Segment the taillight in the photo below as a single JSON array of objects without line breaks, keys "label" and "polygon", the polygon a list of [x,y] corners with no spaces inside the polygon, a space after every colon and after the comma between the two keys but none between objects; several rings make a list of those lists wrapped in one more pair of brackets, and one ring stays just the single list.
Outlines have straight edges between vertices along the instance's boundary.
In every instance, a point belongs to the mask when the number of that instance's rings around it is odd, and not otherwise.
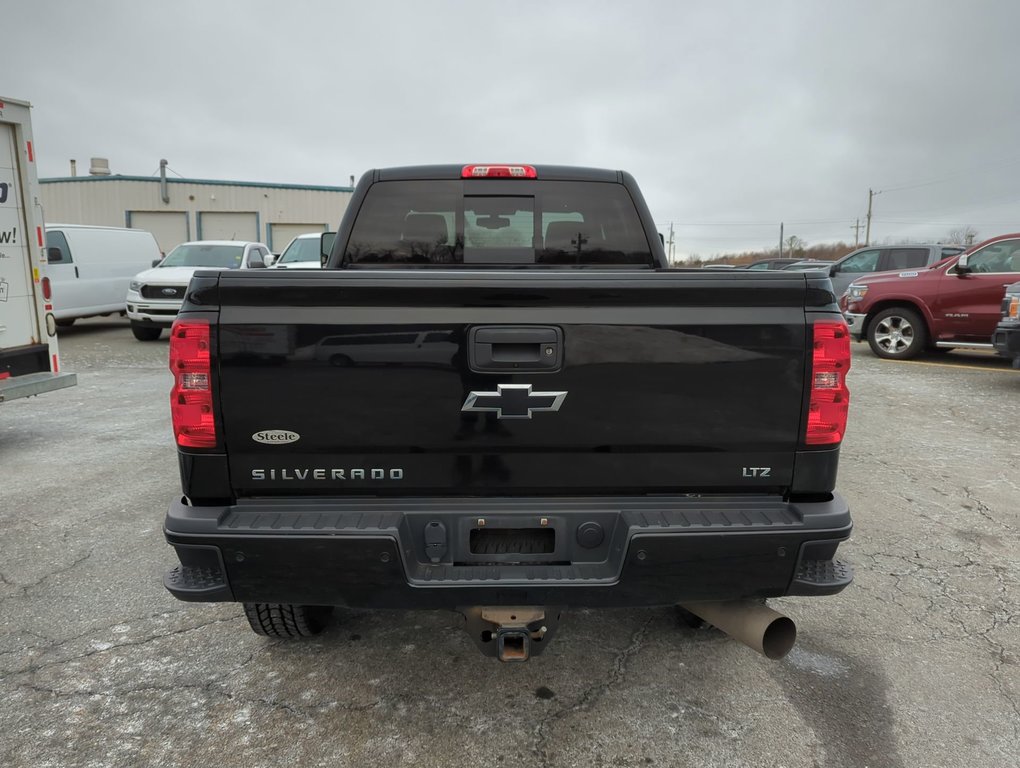
[{"label": "taillight", "polygon": [[473,164],[462,167],[462,178],[537,178],[537,171],[533,166],[523,165],[509,165],[503,164],[489,165]]},{"label": "taillight", "polygon": [[837,444],[842,440],[846,429],[849,401],[849,391],[846,384],[846,378],[851,362],[849,335],[846,324],[841,321],[824,321],[813,324],[813,344],[810,399],[805,439],[807,445],[820,445]]},{"label": "taillight", "polygon": [[205,448],[215,447],[217,440],[214,417],[211,385],[210,326],[207,321],[174,321],[171,331],[169,351],[169,368],[175,376],[170,398],[173,428],[177,444],[182,447]]},{"label": "taillight", "polygon": [[44,299],[47,301],[51,300],[52,296],[51,280],[47,277],[43,277],[41,281],[42,291]]}]

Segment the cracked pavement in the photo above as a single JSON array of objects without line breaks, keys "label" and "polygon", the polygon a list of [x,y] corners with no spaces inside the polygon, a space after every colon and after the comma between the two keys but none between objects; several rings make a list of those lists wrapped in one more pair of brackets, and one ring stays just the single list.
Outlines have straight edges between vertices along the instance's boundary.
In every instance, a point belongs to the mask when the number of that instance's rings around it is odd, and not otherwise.
[{"label": "cracked pavement", "polygon": [[236,604],[180,604],[162,590],[161,573],[176,562],[160,531],[165,505],[180,490],[167,410],[166,342],[138,343],[120,318],[78,322],[60,337],[65,369],[79,373],[78,387],[0,406],[0,761],[5,766],[372,766],[476,764],[542,766],[891,766],[1015,766],[1020,764],[1020,435],[1020,375],[993,358],[953,353],[927,361],[966,362],[967,368],[888,363],[855,344],[850,429],[843,449],[839,487],[852,503],[856,530],[839,555],[856,565],[856,583],[836,598],[791,598],[772,602],[797,621],[801,639],[787,660],[772,663],[712,630],[681,629],[670,610],[567,611],[550,649],[526,665],[501,665],[479,654],[452,614],[424,612],[343,612],[321,638],[295,644],[254,636]]}]

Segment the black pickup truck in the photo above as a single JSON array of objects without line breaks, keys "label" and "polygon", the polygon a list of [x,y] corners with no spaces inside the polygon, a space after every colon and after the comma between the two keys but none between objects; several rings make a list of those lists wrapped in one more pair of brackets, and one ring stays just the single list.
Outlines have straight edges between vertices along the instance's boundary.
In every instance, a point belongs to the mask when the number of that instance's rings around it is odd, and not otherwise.
[{"label": "black pickup truck", "polygon": [[164,533],[181,561],[165,578],[166,587],[181,600],[241,602],[256,633],[294,638],[321,632],[333,607],[456,609],[481,650],[506,661],[526,659],[546,647],[564,607],[679,605],[687,618],[701,617],[773,658],[793,645],[793,622],[763,607],[765,597],[836,594],[851,582],[852,572],[834,556],[852,529],[848,505],[834,490],[848,403],[849,339],[827,276],[813,273],[671,270],[639,189],[630,175],[617,171],[549,166],[429,166],[370,171],[359,182],[321,270],[198,272],[170,336],[171,406],[184,494],[170,503]]}]

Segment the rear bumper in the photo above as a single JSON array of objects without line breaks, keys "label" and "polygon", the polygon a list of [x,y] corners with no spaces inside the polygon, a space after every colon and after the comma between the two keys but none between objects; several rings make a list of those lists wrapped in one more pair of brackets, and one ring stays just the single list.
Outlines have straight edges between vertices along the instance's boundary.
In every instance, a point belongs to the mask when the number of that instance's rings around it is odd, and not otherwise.
[{"label": "rear bumper", "polygon": [[[775,497],[703,497],[476,499],[355,499],[253,500],[223,507],[190,507],[177,500],[169,506],[164,531],[182,563],[164,578],[168,590],[181,600],[297,603],[374,608],[453,608],[466,605],[546,605],[602,607],[675,604],[683,601],[835,594],[851,583],[852,570],[833,559],[838,545],[849,537],[852,525],[847,504],[839,495],[826,502],[790,503]],[[503,553],[498,546],[480,555],[472,543],[472,531],[498,532],[510,528],[545,532],[537,538],[547,544],[528,554]]]}]

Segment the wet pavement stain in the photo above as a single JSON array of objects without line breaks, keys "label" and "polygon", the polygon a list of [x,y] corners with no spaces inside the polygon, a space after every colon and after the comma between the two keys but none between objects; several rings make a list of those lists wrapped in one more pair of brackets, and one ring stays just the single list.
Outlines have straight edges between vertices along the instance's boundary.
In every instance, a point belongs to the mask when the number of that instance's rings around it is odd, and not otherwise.
[{"label": "wet pavement stain", "polygon": [[827,768],[903,768],[904,764],[899,754],[893,729],[893,715],[887,699],[888,679],[876,664],[840,654],[815,644],[795,648],[788,657],[773,667],[773,676],[782,686],[787,698],[811,728],[824,754],[816,756],[815,765]]}]

